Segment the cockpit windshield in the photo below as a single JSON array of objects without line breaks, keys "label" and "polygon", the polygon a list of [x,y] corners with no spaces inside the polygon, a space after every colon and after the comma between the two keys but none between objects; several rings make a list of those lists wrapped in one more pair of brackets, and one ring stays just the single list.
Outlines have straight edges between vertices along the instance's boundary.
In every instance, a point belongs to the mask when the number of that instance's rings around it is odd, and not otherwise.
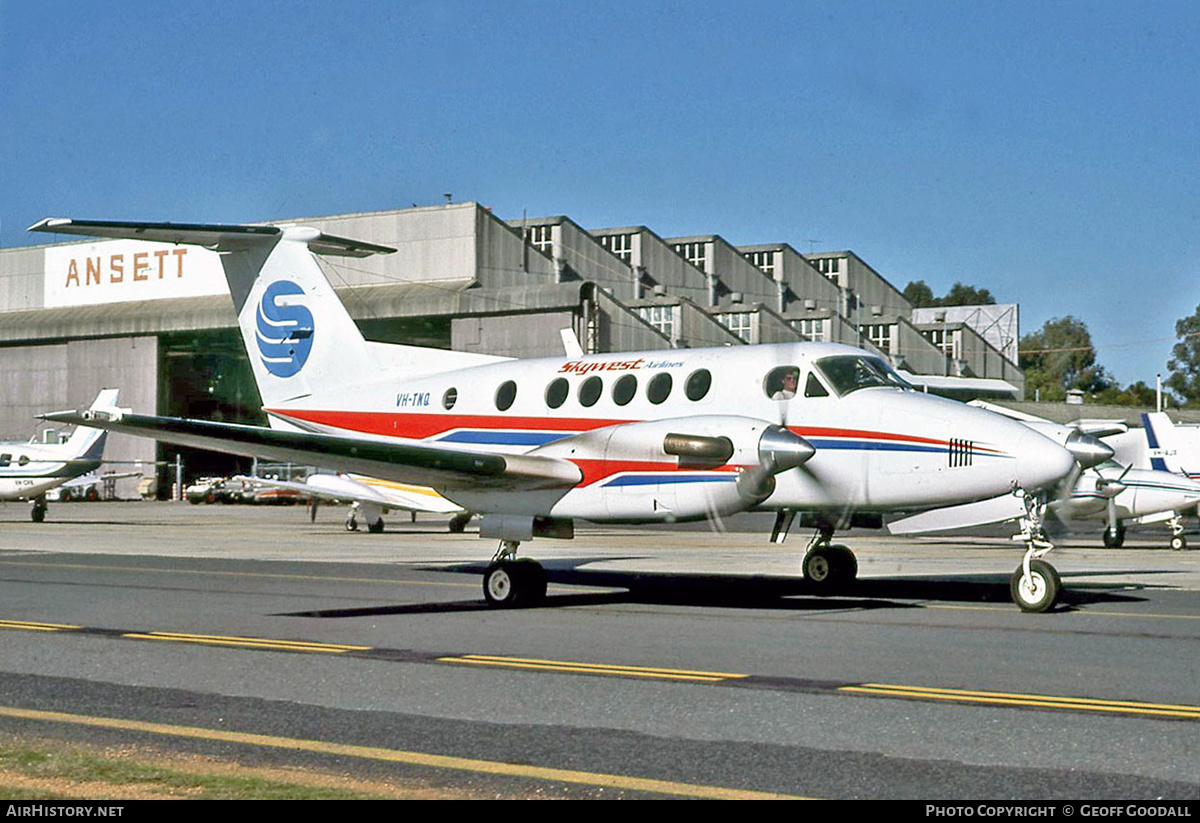
[{"label": "cockpit windshield", "polygon": [[913,388],[882,360],[874,357],[858,355],[838,355],[816,361],[815,365],[840,397],[859,389],[873,387],[887,387],[907,389]]}]

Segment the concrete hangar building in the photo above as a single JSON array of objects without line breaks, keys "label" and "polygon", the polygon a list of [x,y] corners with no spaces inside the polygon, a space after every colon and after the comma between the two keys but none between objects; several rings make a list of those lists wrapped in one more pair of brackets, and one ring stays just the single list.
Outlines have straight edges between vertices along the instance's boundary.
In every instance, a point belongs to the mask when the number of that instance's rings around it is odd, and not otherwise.
[{"label": "concrete hangar building", "polygon": [[[955,397],[1023,398],[1024,379],[1016,364],[1016,306],[916,313],[898,290],[851,251],[801,254],[785,243],[735,247],[717,235],[663,238],[645,225],[586,230],[565,216],[503,221],[478,203],[464,203],[292,220],[335,234],[393,247],[398,253],[362,259],[323,257],[320,263],[368,339],[523,357],[562,355],[561,328],[572,328],[587,353],[820,340],[860,345],[884,355],[918,387]],[[122,240],[81,242],[0,249],[0,439],[28,439],[41,411],[86,407],[101,387],[119,387],[119,404],[140,412],[255,423],[265,423],[217,256],[203,249]],[[112,435],[105,455],[109,460],[159,462],[160,490],[170,489],[170,464],[180,455],[186,478],[248,470],[243,459]],[[122,482],[117,494],[132,497],[137,479]]]}]

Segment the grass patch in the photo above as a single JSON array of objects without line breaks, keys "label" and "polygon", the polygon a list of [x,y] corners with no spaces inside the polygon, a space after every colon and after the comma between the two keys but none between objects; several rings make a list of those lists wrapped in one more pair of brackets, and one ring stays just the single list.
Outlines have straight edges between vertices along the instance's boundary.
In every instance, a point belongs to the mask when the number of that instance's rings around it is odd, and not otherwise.
[{"label": "grass patch", "polygon": [[432,786],[419,781],[387,782],[360,780],[351,776],[296,768],[258,768],[206,757],[166,752],[146,747],[122,746],[106,747],[38,738],[9,736],[0,738],[0,796],[7,800],[210,799],[245,800],[466,799],[496,796]]}]

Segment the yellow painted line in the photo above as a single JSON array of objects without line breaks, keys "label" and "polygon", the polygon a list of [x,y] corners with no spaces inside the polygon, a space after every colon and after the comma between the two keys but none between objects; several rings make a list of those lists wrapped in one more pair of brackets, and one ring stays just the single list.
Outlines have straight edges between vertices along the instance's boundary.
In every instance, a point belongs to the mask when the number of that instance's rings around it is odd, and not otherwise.
[{"label": "yellow painted line", "polygon": [[[1175,614],[1119,612],[1099,611],[1085,608],[1067,612],[1063,616],[1101,616],[1121,618],[1158,619],[1173,620],[1200,620],[1200,614]],[[993,612],[1016,613],[1012,605],[1004,606],[955,606],[926,604],[922,607],[933,610],[980,611]]]},{"label": "yellow painted line", "polygon": [[71,714],[0,706],[0,716],[29,720],[45,721],[193,739],[238,743],[279,749],[326,754],[418,766],[528,779],[535,779],[688,797],[711,799],[810,799],[797,796],[603,773],[598,773],[456,757],[416,752],[203,728],[171,725],[124,719]]},{"label": "yellow painted line", "polygon": [[1161,704],[1148,702],[1067,697],[1044,695],[951,689],[866,683],[861,685],[840,687],[838,691],[911,698],[1025,707],[1047,708],[1192,719],[1200,720],[1200,706],[1177,704]]},{"label": "yellow painted line", "polygon": [[32,622],[22,621],[0,620],[0,628],[15,629],[34,631],[74,631],[82,629],[83,627],[75,625]]},{"label": "yellow painted line", "polygon": [[154,640],[252,648],[339,654],[352,651],[369,651],[372,647],[366,646],[331,644],[303,641],[279,640],[264,638],[204,635],[163,632],[150,632],[148,633],[123,633],[122,637],[132,639]]},{"label": "yellow painted line", "polygon": [[48,563],[25,561],[0,560],[0,566],[10,566],[98,571],[137,572],[164,574],[199,575],[222,577],[236,577],[324,582],[361,583],[380,585],[404,585],[467,588],[478,589],[479,583],[463,583],[377,578],[368,578],[270,573],[241,572],[195,569],[171,569],[80,564]]},{"label": "yellow painted line", "polygon": [[581,673],[703,682],[719,682],[724,680],[749,678],[747,674],[645,667],[554,660],[478,655],[462,655],[438,658],[439,662],[443,662],[575,673]]}]

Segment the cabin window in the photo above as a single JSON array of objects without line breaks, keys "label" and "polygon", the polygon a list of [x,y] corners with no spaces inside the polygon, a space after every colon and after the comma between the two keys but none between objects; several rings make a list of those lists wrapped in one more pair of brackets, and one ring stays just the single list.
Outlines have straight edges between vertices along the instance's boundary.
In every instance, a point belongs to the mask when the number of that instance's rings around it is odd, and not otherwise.
[{"label": "cabin window", "polygon": [[545,394],[545,401],[548,407],[557,409],[562,406],[568,396],[569,390],[569,384],[566,379],[560,377],[552,381],[547,387]]},{"label": "cabin window", "polygon": [[509,380],[502,383],[495,393],[495,404],[498,410],[505,411],[509,409],[514,403],[517,391],[517,387],[514,381]]},{"label": "cabin window", "polygon": [[698,401],[706,396],[711,386],[711,373],[706,369],[699,369],[691,374],[688,378],[685,385],[685,393],[689,400]]},{"label": "cabin window", "polygon": [[649,381],[647,388],[647,397],[651,403],[657,405],[663,403],[670,395],[672,388],[672,376],[668,373],[664,372],[656,375]]},{"label": "cabin window", "polygon": [[0,454],[0,467],[6,467],[10,465],[12,458],[11,454]]},{"label": "cabin window", "polygon": [[814,372],[810,372],[807,379],[804,393],[805,397],[825,397],[829,395],[829,392],[816,376]]},{"label": "cabin window", "polygon": [[612,389],[612,397],[615,403],[620,406],[625,406],[630,402],[636,394],[637,388],[637,377],[631,374],[626,374],[617,380]]},{"label": "cabin window", "polygon": [[764,393],[773,400],[788,400],[796,396],[799,382],[799,367],[792,365],[785,365],[771,370],[767,375],[764,381]]},{"label": "cabin window", "polygon": [[26,466],[30,462],[30,458],[26,455],[21,455],[18,459],[18,466]]},{"label": "cabin window", "polygon": [[603,382],[601,378],[597,376],[593,376],[586,379],[580,386],[578,394],[579,402],[586,407],[591,407],[598,401],[603,391]]},{"label": "cabin window", "polygon": [[442,402],[443,406],[446,410],[452,409],[456,403],[457,399],[457,389],[452,387],[452,388],[447,389],[443,396]]}]

